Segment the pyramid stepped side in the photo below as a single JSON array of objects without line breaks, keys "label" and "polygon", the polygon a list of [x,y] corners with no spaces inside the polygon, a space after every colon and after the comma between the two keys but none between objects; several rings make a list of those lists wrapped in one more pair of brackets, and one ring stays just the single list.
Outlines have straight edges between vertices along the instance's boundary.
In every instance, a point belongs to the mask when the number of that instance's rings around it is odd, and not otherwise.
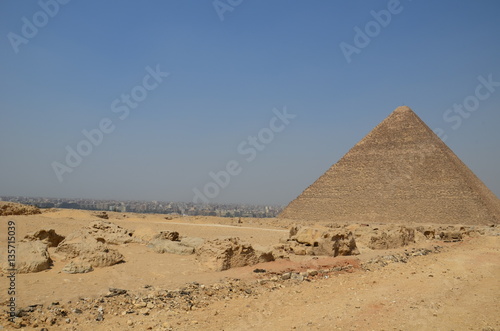
[{"label": "pyramid stepped side", "polygon": [[368,222],[403,222],[479,224],[499,223],[500,217],[500,201],[409,107],[399,107],[357,144],[339,161],[335,164],[284,209],[279,217],[301,220],[317,220]]}]

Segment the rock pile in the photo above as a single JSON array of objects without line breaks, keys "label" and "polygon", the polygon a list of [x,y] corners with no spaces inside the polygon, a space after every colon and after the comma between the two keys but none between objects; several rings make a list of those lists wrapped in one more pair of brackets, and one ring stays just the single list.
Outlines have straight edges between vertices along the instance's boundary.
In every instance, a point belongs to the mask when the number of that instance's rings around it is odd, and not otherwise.
[{"label": "rock pile", "polygon": [[28,215],[41,214],[41,212],[39,208],[34,206],[19,204],[20,203],[4,202],[0,202],[0,216],[7,216],[24,215]]}]

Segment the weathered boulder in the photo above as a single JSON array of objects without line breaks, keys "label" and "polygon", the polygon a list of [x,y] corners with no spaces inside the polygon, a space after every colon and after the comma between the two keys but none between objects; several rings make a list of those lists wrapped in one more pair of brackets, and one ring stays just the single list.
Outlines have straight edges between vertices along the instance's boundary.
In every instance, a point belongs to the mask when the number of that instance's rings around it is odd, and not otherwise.
[{"label": "weathered boulder", "polygon": [[[40,241],[31,241],[27,242],[18,242],[15,246],[16,251],[15,258],[15,268],[17,273],[30,273],[39,272],[50,268],[52,261],[47,250],[47,245]],[[7,260],[4,260],[2,264],[2,268],[5,272],[12,267]]]},{"label": "weathered boulder", "polygon": [[63,241],[65,237],[56,233],[54,229],[44,230],[43,229],[32,233],[28,234],[24,237],[23,241],[35,241],[39,240],[45,244],[49,247],[57,247],[58,244]]},{"label": "weathered boulder", "polygon": [[186,246],[194,248],[195,250],[199,247],[205,243],[205,239],[197,237],[185,237],[180,239],[180,243]]},{"label": "weathered boulder", "polygon": [[153,240],[158,239],[162,240],[179,241],[179,233],[175,231],[161,231],[160,233],[156,235],[152,238]]},{"label": "weathered boulder", "polygon": [[76,259],[71,261],[63,267],[62,271],[71,274],[83,273],[87,273],[93,271],[93,269],[90,263]]},{"label": "weathered boulder", "polygon": [[326,232],[320,230],[320,229],[309,227],[300,227],[292,238],[294,238],[298,243],[313,246],[318,246],[320,240],[321,241],[322,240],[323,236]]},{"label": "weathered boulder", "polygon": [[63,260],[71,260],[76,258],[80,261],[88,263],[93,267],[104,267],[113,265],[123,261],[125,257],[116,250],[109,247],[104,239],[95,237],[84,229],[72,233],[65,238],[58,246],[55,251],[55,253],[61,256]]},{"label": "weathered boulder", "polygon": [[168,253],[173,254],[186,255],[193,254],[195,250],[193,247],[187,246],[180,242],[158,238],[150,241],[147,247],[152,248],[155,252],[160,253]]},{"label": "weathered boulder", "polygon": [[359,254],[354,236],[351,231],[344,229],[328,229],[317,227],[301,227],[293,226],[288,237],[287,244],[292,252],[297,255],[327,255],[331,256],[346,255],[355,255]]},{"label": "weathered boulder", "polygon": [[337,230],[339,231],[328,232],[324,233],[319,243],[317,248],[313,248],[315,255],[345,256],[352,255],[358,255],[359,253],[356,244],[355,239],[352,232],[344,230]]},{"label": "weathered boulder", "polygon": [[256,263],[273,261],[274,257],[270,251],[256,251],[250,244],[240,242],[239,238],[232,237],[230,238],[219,238],[207,241],[196,250],[197,259],[201,264],[210,269],[218,271],[226,270],[231,268],[257,264]]},{"label": "weathered boulder", "polygon": [[439,233],[439,235],[440,239],[446,242],[454,242],[461,241],[462,239],[462,233],[457,231],[443,231]]},{"label": "weathered boulder", "polygon": [[134,241],[138,242],[147,243],[155,237],[158,233],[158,232],[149,227],[142,227],[135,230],[134,229],[133,235]]},{"label": "weathered boulder", "polygon": [[128,230],[108,221],[97,220],[91,222],[88,227],[85,228],[91,235],[97,239],[100,238],[104,239],[106,243],[111,244],[121,244],[128,243],[136,241],[133,235],[133,231]]},{"label": "weathered boulder", "polygon": [[368,244],[368,247],[372,249],[388,249],[402,247],[415,242],[415,230],[404,226],[395,227],[387,228],[381,231],[375,231],[372,235]]}]

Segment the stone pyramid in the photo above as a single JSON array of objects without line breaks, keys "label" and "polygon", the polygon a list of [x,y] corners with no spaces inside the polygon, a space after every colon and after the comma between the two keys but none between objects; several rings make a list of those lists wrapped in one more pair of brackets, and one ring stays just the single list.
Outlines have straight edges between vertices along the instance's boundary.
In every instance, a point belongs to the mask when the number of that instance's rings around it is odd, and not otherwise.
[{"label": "stone pyramid", "polygon": [[482,182],[409,107],[403,106],[396,109],[336,163],[283,210],[279,217],[298,220],[403,223],[409,222],[451,224],[491,224],[500,222],[500,201]]}]

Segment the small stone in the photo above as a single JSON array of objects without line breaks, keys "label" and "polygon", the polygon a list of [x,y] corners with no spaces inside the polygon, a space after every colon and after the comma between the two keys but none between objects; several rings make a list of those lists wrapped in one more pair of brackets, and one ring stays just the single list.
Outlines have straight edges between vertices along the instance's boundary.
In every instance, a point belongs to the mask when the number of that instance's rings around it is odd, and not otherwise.
[{"label": "small stone", "polygon": [[290,279],[292,274],[289,272],[285,272],[287,273],[283,273],[281,277],[282,280],[286,280]]},{"label": "small stone", "polygon": [[309,269],[308,272],[310,276],[315,276],[319,273],[318,272],[317,270]]},{"label": "small stone", "polygon": [[150,303],[147,303],[146,307],[150,309],[156,308],[155,307],[155,306],[152,302],[148,302]]},{"label": "small stone", "polygon": [[133,325],[133,321],[131,320],[127,320],[127,324],[128,326],[132,326]]},{"label": "small stone", "polygon": [[139,310],[139,313],[143,315],[149,315],[149,313],[150,309],[148,308],[143,308]]}]

